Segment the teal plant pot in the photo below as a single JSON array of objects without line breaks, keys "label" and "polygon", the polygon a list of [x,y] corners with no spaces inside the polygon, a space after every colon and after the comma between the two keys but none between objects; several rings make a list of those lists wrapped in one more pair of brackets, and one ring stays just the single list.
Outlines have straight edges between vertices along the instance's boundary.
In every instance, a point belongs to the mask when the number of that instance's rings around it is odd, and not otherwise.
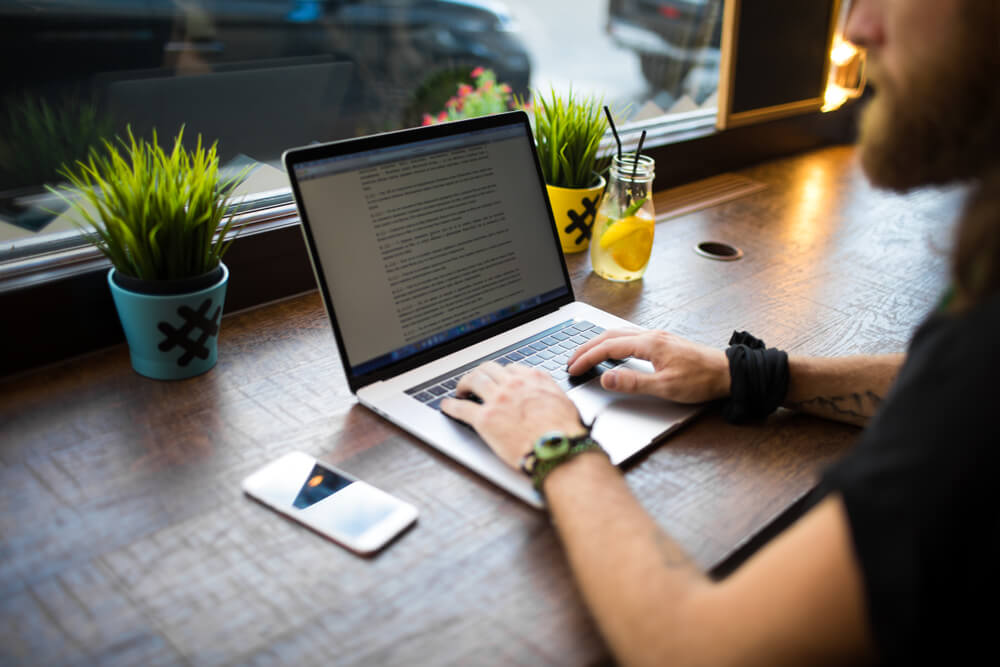
[{"label": "teal plant pot", "polygon": [[174,294],[147,294],[123,288],[114,279],[115,268],[109,271],[108,280],[116,308],[128,342],[132,366],[137,373],[150,378],[165,380],[189,378],[204,373],[213,368],[217,360],[217,342],[229,274],[226,264],[220,264],[222,271],[221,279],[207,287],[186,293]]}]

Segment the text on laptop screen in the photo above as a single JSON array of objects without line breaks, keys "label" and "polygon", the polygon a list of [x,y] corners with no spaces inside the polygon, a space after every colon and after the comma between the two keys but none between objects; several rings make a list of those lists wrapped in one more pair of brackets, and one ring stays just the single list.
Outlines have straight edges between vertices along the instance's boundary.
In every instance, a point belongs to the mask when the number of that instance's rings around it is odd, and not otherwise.
[{"label": "text on laptop screen", "polygon": [[294,167],[306,215],[353,375],[364,374],[569,293],[527,133],[522,125],[480,130],[302,163]]}]

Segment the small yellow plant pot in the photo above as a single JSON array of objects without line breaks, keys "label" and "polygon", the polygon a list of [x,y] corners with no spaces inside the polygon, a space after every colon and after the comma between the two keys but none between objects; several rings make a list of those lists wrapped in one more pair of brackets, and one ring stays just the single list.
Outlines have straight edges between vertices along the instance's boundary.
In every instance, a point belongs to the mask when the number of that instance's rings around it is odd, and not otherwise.
[{"label": "small yellow plant pot", "polygon": [[590,188],[564,188],[547,185],[548,194],[559,236],[563,253],[572,253],[584,251],[588,248],[599,202],[605,185],[605,181],[602,176],[598,185]]}]

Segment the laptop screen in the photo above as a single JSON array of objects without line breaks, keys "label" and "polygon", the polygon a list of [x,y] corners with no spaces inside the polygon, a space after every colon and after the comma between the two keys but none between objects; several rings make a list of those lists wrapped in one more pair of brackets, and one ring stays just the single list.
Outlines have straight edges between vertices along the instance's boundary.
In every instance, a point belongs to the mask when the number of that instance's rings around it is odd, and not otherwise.
[{"label": "laptop screen", "polygon": [[508,117],[505,122],[455,122],[453,128],[428,128],[390,133],[377,142],[367,138],[332,144],[329,155],[311,148],[301,161],[287,160],[318,277],[321,281],[351,376],[367,375],[462,337],[571,294],[526,120]]}]

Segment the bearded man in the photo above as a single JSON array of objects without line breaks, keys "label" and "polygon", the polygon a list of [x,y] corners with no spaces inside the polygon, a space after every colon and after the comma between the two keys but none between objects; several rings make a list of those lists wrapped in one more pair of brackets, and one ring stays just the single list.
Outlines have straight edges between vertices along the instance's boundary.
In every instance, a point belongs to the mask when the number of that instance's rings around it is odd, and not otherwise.
[{"label": "bearded man", "polygon": [[[664,332],[608,332],[581,347],[569,361],[569,372],[578,375],[604,359],[634,356],[653,362],[654,374],[614,370],[601,375],[604,387],[617,391],[647,393],[686,403],[727,397],[734,416],[763,415],[779,405],[866,426],[857,447],[823,476],[813,508],[724,581],[710,581],[656,525],[631,495],[621,475],[589,438],[570,400],[545,376],[529,368],[485,364],[459,382],[459,395],[476,394],[483,403],[450,398],[440,406],[446,413],[472,425],[503,460],[516,468],[542,436],[557,432],[574,445],[548,465],[531,468],[547,502],[581,591],[615,657],[625,664],[821,664],[962,662],[984,650],[998,586],[989,569],[1000,557],[1000,529],[992,477],[999,466],[1000,423],[993,417],[995,384],[1000,372],[1000,199],[1000,5],[993,0],[854,0],[845,36],[867,51],[869,78],[876,92],[863,117],[859,152],[864,170],[874,184],[900,191],[923,185],[967,181],[973,188],[957,230],[950,295],[916,332],[905,357],[805,358],[761,348],[751,336],[736,336],[726,352],[688,342]],[[849,406],[831,397],[851,396]]]}]

